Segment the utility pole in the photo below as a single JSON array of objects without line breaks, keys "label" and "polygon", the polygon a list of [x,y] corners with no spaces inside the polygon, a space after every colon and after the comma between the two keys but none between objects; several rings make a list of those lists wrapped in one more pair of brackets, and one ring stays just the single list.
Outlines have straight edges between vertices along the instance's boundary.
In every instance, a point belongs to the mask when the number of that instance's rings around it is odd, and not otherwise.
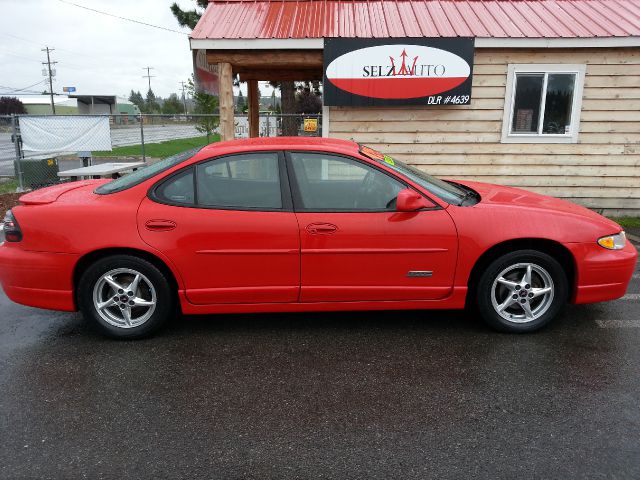
[{"label": "utility pole", "polygon": [[182,81],[178,83],[182,84],[181,85],[182,91],[182,97],[184,108],[185,117],[187,114],[186,98],[185,93],[185,83],[186,82]]},{"label": "utility pole", "polygon": [[54,100],[54,96],[52,84],[54,72],[53,74],[51,66],[57,64],[57,62],[51,62],[50,57],[50,52],[56,50],[47,46],[40,51],[46,51],[47,57],[47,62],[42,62],[43,65],[47,65],[49,85],[50,89],[50,99],[53,116],[56,114]]},{"label": "utility pole", "polygon": [[148,78],[148,87],[150,91],[151,89],[151,78],[155,77],[150,75],[150,70],[153,69],[154,69],[154,67],[146,66],[148,67],[143,67],[143,70],[147,70],[147,75],[143,75],[142,77],[144,78]]}]

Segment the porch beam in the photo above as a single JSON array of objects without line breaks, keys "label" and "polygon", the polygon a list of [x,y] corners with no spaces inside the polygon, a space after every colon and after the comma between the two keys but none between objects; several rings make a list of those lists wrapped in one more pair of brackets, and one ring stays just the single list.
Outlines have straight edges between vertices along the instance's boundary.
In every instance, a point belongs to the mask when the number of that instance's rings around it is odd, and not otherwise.
[{"label": "porch beam", "polygon": [[243,82],[251,80],[268,81],[307,81],[322,80],[323,74],[322,69],[259,69],[235,68],[234,66],[234,73],[240,74],[240,81]]},{"label": "porch beam", "polygon": [[248,81],[248,113],[249,133],[249,137],[253,138],[255,137],[259,137],[259,113],[258,80],[253,79]]},{"label": "porch beam", "polygon": [[234,123],[233,79],[232,68],[231,63],[222,62],[218,63],[219,87],[219,99],[220,121],[220,132],[222,141],[234,139],[235,130]]},{"label": "porch beam", "polygon": [[234,67],[251,68],[263,68],[267,69],[282,68],[322,68],[323,62],[323,54],[322,50],[262,50],[258,51],[244,50],[228,51],[230,50],[207,50],[207,62],[212,64],[219,63],[231,63]]}]

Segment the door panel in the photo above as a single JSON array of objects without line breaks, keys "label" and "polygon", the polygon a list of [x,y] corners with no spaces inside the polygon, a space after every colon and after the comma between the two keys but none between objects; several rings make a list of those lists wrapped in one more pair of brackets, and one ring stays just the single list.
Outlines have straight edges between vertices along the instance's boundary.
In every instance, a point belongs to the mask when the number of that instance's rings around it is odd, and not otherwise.
[{"label": "door panel", "polygon": [[[457,238],[453,222],[444,209],[408,213],[394,212],[358,213],[297,213],[301,235],[301,302],[330,301],[367,301],[437,299],[447,296],[452,289],[457,253]],[[330,234],[313,234],[306,228],[308,224],[333,224],[337,228]]]},{"label": "door panel", "polygon": [[292,181],[296,214],[300,227],[301,249],[301,302],[333,301],[368,301],[437,299],[445,297],[452,290],[457,252],[457,238],[455,226],[447,212],[434,205],[432,209],[413,212],[395,212],[395,200],[398,192],[406,188],[406,184],[367,163],[352,158],[323,153],[303,152],[290,152],[287,164]]},{"label": "door panel", "polygon": [[[287,302],[297,302],[299,290],[299,246],[298,225],[293,212],[260,212],[188,208],[159,204],[145,197],[138,212],[138,226],[141,237],[148,244],[166,254],[177,267],[183,277],[186,287],[186,297],[194,304]],[[159,220],[176,227],[167,230],[147,227],[160,224]]]},{"label": "door panel", "polygon": [[282,173],[283,159],[275,152],[254,152],[229,156],[205,161],[172,176],[152,190],[151,197],[143,200],[138,211],[138,226],[140,234],[145,242],[166,254],[175,264],[183,277],[188,300],[195,304],[293,302],[298,301],[300,280],[299,237],[298,224],[294,213],[290,211],[290,196],[286,175]]}]

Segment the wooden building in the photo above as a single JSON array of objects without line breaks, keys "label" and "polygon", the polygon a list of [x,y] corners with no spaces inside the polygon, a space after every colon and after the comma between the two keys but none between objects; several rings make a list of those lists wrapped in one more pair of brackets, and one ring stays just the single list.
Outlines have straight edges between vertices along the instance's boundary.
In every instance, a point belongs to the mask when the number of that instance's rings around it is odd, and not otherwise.
[{"label": "wooden building", "polygon": [[[640,3],[633,0],[539,0],[517,1],[495,0],[339,0],[277,1],[213,0],[192,35],[191,49],[206,52],[208,62],[218,65],[222,122],[226,139],[233,136],[232,74],[249,81],[249,102],[256,98],[257,80],[325,80],[325,105],[323,109],[323,135],[356,140],[445,178],[471,179],[516,186],[571,200],[610,215],[640,215]],[[345,42],[402,45],[425,44],[444,40],[470,39],[473,43],[468,82],[470,96],[459,103],[436,103],[425,96],[413,101],[364,101],[359,97],[346,97],[342,103],[327,98],[327,68],[328,44],[342,48]],[[257,108],[252,108],[254,121],[257,125]]]}]

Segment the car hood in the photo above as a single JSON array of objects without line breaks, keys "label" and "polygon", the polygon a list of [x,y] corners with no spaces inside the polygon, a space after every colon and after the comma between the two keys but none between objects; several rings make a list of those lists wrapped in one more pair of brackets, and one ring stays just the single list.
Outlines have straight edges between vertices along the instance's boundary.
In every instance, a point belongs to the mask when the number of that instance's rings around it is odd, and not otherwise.
[{"label": "car hood", "polygon": [[485,206],[492,206],[515,207],[527,209],[534,211],[541,211],[552,212],[571,215],[586,218],[598,223],[612,230],[612,232],[621,230],[621,227],[615,222],[604,217],[589,209],[571,202],[548,196],[517,188],[480,182],[464,181],[460,181],[456,180],[456,182],[466,186],[478,192],[481,197],[480,205]]}]

